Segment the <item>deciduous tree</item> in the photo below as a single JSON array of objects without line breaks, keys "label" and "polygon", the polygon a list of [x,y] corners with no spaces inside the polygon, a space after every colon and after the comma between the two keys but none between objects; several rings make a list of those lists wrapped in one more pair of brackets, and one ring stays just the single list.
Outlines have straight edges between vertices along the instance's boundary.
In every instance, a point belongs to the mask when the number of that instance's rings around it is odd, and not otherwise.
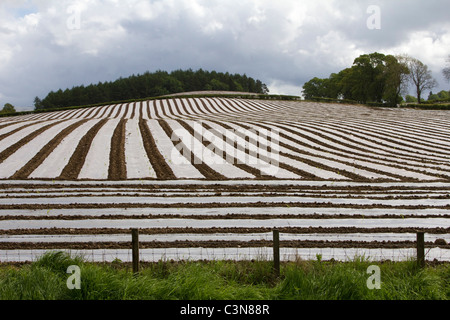
[{"label": "deciduous tree", "polygon": [[410,71],[410,78],[415,88],[416,92],[417,99],[419,104],[421,103],[421,99],[422,93],[426,90],[430,90],[437,86],[437,82],[432,76],[432,74],[427,65],[415,58],[407,57],[406,59],[409,71]]}]

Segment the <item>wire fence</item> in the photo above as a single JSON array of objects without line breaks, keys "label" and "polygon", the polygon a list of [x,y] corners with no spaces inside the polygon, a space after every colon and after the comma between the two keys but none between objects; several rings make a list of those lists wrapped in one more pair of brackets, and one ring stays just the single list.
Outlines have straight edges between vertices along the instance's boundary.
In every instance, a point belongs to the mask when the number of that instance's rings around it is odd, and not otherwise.
[{"label": "wire fence", "polygon": [[[58,245],[58,240],[65,244],[70,243],[66,235],[59,238],[55,236],[37,238],[33,236],[21,236],[24,242],[33,244],[38,240],[42,243],[49,242],[45,249],[16,249],[0,250],[0,263],[36,261],[41,256],[50,251],[64,251],[73,256],[82,257],[85,261],[96,262],[111,262],[115,261],[132,262],[137,259],[144,262],[173,261],[229,260],[239,261],[251,260],[274,261],[274,248],[279,247],[279,261],[314,260],[318,259],[325,260],[348,261],[359,259],[374,261],[404,261],[418,258],[418,251],[417,234],[410,233],[384,234],[334,234],[330,233],[322,234],[302,234],[280,233],[278,243],[273,242],[273,233],[249,234],[215,234],[207,235],[173,234],[151,235],[145,234],[139,235],[137,242],[137,256],[134,251],[131,230],[129,234],[115,235],[81,236],[86,244],[86,249],[68,249]],[[425,234],[422,246],[425,261],[450,262],[450,248],[448,244],[450,239],[450,234]],[[98,244],[105,243],[106,240],[114,240],[121,244],[117,249],[109,243],[102,249],[100,245],[88,249],[99,240]],[[17,243],[17,236],[4,237],[0,241]],[[72,241],[80,241],[80,236],[71,235]],[[254,242],[259,240],[260,246]],[[184,246],[179,246],[182,241]]]}]

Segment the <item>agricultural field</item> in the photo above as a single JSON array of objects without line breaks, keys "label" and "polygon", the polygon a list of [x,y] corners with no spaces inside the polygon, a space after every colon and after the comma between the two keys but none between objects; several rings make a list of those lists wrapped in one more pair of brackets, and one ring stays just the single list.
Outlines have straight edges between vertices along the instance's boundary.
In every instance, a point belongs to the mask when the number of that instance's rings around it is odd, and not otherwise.
[{"label": "agricultural field", "polygon": [[280,230],[281,259],[321,259],[350,260],[358,256],[376,260],[406,260],[415,256],[416,231],[425,232],[427,260],[450,261],[450,119],[447,111],[385,108],[311,102],[208,97],[189,98],[179,96],[171,98],[33,114],[0,119],[0,262],[31,261],[50,250],[66,250],[94,261],[131,261],[131,228],[138,228],[140,233],[140,258],[146,261],[170,260],[255,259],[271,259],[272,229]]}]

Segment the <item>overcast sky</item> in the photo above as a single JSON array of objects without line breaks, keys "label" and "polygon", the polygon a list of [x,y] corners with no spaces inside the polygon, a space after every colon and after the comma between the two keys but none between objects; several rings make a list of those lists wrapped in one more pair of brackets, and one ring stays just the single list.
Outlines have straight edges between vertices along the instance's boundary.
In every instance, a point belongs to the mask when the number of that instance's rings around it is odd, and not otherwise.
[{"label": "overcast sky", "polygon": [[0,108],[9,101],[19,110],[32,107],[35,95],[44,98],[49,91],[96,83],[156,70],[199,69],[245,74],[267,84],[271,93],[300,95],[303,84],[315,76],[326,77],[352,65],[354,59],[364,53],[380,52],[386,54],[409,54],[428,65],[440,86],[432,91],[449,90],[450,86],[441,75],[450,51],[450,17],[448,1],[438,0],[310,0],[221,0],[4,0],[0,0]]}]

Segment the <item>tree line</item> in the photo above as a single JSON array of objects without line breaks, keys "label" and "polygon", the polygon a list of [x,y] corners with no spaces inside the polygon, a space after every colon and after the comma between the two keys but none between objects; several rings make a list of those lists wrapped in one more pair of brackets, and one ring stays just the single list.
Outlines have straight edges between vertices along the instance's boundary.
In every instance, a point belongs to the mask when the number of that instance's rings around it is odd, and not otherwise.
[{"label": "tree line", "polygon": [[196,71],[190,70],[177,70],[170,73],[163,71],[158,71],[151,73],[147,71],[143,74],[133,75],[126,78],[120,78],[114,81],[95,84],[77,86],[63,90],[51,91],[42,101],[38,96],[34,100],[34,106],[36,110],[60,108],[88,105],[118,101],[124,101],[132,99],[142,99],[166,95],[183,92],[198,91],[222,91],[247,92],[261,94],[267,94],[269,91],[266,85],[259,80],[254,79],[245,75],[225,73],[213,71],[205,71],[201,69]]},{"label": "tree line", "polygon": [[[360,103],[380,103],[393,106],[403,101],[403,95],[407,93],[408,89],[412,84],[415,94],[415,99],[412,95],[407,97],[411,100],[415,100],[419,103],[424,101],[422,96],[424,91],[432,89],[438,85],[427,65],[415,58],[405,55],[387,55],[377,52],[369,54],[364,54],[355,59],[352,66],[343,70],[338,73],[333,73],[327,78],[323,79],[316,77],[312,79],[304,84],[302,93],[306,100],[317,98],[342,99],[356,101]],[[450,67],[443,69],[443,73],[447,80],[450,80]],[[450,55],[447,61],[450,66]],[[446,95],[441,92],[441,97]]]}]

